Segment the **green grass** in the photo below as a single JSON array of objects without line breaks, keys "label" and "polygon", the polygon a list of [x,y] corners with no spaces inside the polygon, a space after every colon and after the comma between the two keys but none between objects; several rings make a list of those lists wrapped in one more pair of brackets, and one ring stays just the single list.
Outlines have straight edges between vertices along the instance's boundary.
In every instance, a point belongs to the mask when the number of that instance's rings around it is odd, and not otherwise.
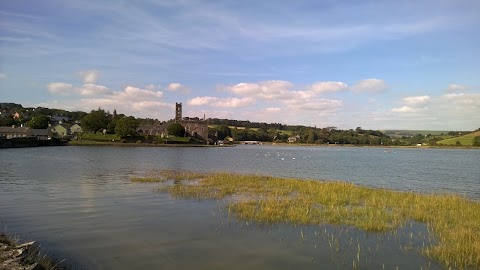
[{"label": "green grass", "polygon": [[426,135],[430,134],[434,136],[439,136],[442,134],[448,134],[449,131],[445,131],[429,130],[383,130],[382,132],[388,135],[389,134],[400,134],[398,133],[406,134],[408,134],[406,133],[415,135],[417,134]]},{"label": "green grass", "polygon": [[[278,132],[280,134],[285,134],[289,136],[292,135],[293,132],[289,130],[278,130],[277,128],[276,132]],[[246,129],[246,127],[241,127],[229,126],[230,129],[233,130],[236,128],[240,130]],[[220,125],[208,125],[209,128],[215,128],[219,126]],[[249,128],[249,129],[254,131],[258,131],[259,128]]]},{"label": "green grass", "polygon": [[420,252],[440,261],[447,267],[461,268],[480,267],[480,203],[456,195],[442,194],[424,194],[369,188],[343,182],[327,182],[255,175],[243,175],[227,173],[201,173],[170,170],[147,176],[143,181],[141,176],[131,180],[138,182],[163,182],[169,179],[177,180],[175,185],[164,184],[157,190],[170,193],[173,197],[205,199],[226,199],[228,213],[234,214],[238,219],[263,223],[324,224],[334,224],[354,226],[367,231],[384,232],[394,230],[410,221],[425,222],[436,240],[435,245],[424,247]]},{"label": "green grass", "polygon": [[112,140],[118,141],[122,139],[117,135],[115,134],[110,134],[96,133],[98,134],[90,133],[83,133],[81,137],[83,139],[81,140],[100,141],[105,141],[112,142]]},{"label": "green grass", "polygon": [[472,146],[473,144],[473,140],[475,136],[480,136],[480,131],[477,131],[463,136],[455,137],[443,140],[437,142],[437,144],[448,145],[455,145],[458,140],[463,146]]}]

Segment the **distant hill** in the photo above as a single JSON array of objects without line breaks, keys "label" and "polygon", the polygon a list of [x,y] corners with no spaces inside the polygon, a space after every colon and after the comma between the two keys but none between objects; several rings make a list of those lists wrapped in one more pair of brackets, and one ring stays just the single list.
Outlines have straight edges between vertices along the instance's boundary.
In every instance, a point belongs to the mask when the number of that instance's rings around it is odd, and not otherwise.
[{"label": "distant hill", "polygon": [[470,133],[463,136],[455,137],[443,140],[437,142],[437,144],[448,145],[455,145],[458,140],[462,145],[467,146],[472,146],[474,137],[479,136],[480,136],[480,131],[476,131],[471,133]]}]

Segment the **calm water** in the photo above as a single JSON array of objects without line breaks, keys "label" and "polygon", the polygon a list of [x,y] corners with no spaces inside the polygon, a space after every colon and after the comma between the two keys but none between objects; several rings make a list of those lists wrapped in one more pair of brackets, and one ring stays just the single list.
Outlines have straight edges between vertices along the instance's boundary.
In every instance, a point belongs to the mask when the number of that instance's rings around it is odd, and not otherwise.
[{"label": "calm water", "polygon": [[[267,174],[288,177],[343,180],[369,186],[418,191],[459,193],[480,201],[480,150],[354,148],[240,146],[231,148],[126,148],[104,147],[55,147],[0,150],[0,226],[26,240],[35,240],[59,257],[64,258],[82,268],[97,269],[263,269],[349,269],[357,258],[359,244],[361,248],[359,268],[376,269],[391,269],[397,266],[401,269],[440,268],[437,264],[424,258],[414,249],[401,248],[406,246],[421,247],[426,240],[421,237],[406,240],[391,234],[375,234],[337,226],[299,226],[281,225],[269,226],[237,222],[223,211],[222,202],[173,199],[167,194],[153,192],[155,184],[130,183],[132,176],[163,168]],[[407,235],[412,231],[422,236],[426,228],[421,224],[414,224],[399,231]]]}]

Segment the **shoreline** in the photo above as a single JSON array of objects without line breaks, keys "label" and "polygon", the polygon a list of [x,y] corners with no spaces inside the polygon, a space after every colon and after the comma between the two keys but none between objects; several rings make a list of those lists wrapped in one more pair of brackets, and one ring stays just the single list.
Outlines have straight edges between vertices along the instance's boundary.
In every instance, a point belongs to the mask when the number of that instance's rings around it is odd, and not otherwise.
[{"label": "shoreline", "polygon": [[139,143],[132,143],[110,142],[103,142],[93,141],[77,142],[75,141],[74,143],[70,142],[66,145],[69,146],[97,146],[104,147],[102,146],[124,147],[231,147],[235,145],[217,145],[195,144],[161,144]]},{"label": "shoreline", "polygon": [[[362,145],[340,144],[300,144],[278,143],[264,142],[261,144],[255,144],[258,145],[276,146],[297,147],[337,147],[360,148],[379,148],[402,149],[480,149],[480,147],[468,146],[414,146],[372,145]],[[103,142],[93,141],[78,142],[69,142],[66,146],[103,146],[126,147],[233,147],[237,145],[245,145],[243,144],[233,144],[231,145],[227,144],[221,145],[187,144],[160,144],[138,143]]]},{"label": "shoreline", "polygon": [[21,244],[18,243],[18,239],[16,237],[9,235],[4,232],[0,232],[0,269],[19,270],[31,269],[34,270],[61,270],[69,268],[64,265],[64,261],[58,261],[54,258],[44,253],[40,250],[40,245],[36,244],[35,241],[28,242]]}]

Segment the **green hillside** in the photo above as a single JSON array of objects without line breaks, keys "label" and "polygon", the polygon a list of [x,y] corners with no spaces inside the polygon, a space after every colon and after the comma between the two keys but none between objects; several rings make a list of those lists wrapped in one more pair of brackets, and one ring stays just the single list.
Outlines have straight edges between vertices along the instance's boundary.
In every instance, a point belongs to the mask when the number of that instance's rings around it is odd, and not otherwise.
[{"label": "green hillside", "polygon": [[479,136],[480,136],[480,131],[476,131],[469,134],[463,136],[455,137],[443,140],[437,142],[437,144],[448,145],[455,145],[457,141],[459,141],[461,145],[468,146],[472,146],[474,137]]}]

